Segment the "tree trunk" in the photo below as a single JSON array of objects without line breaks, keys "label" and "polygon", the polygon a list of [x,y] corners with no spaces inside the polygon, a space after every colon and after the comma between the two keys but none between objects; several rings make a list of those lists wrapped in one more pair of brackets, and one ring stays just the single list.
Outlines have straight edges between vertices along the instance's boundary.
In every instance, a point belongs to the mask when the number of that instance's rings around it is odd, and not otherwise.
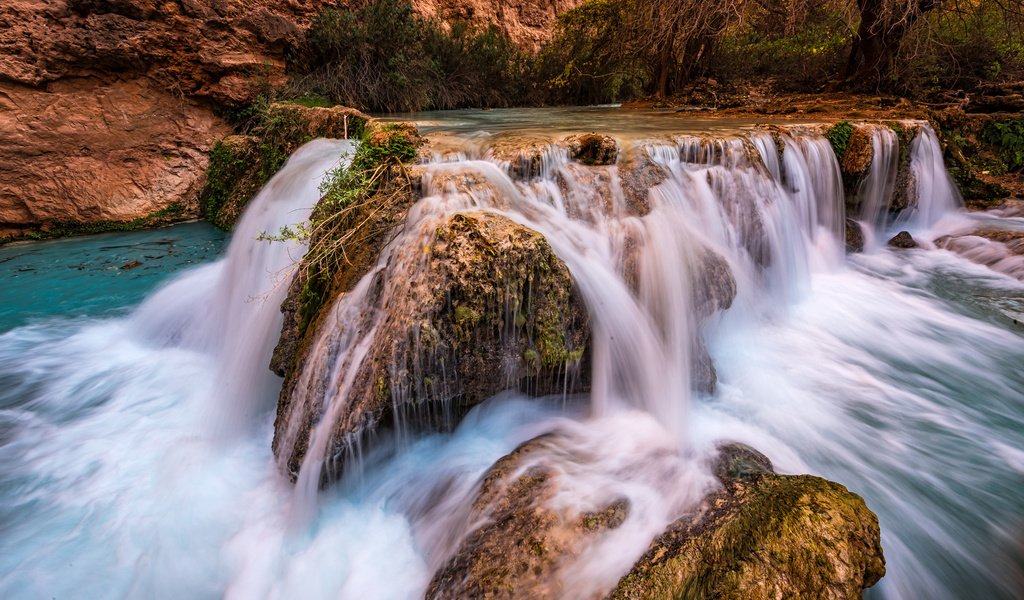
[{"label": "tree trunk", "polygon": [[861,21],[857,32],[854,37],[844,77],[846,84],[852,87],[877,89],[887,86],[892,73],[895,59],[906,33],[922,14],[936,7],[937,0],[916,0],[915,10],[909,12],[906,16],[896,23],[887,23],[883,21],[883,5],[887,0],[858,0]]},{"label": "tree trunk", "polygon": [[671,68],[671,41],[662,47],[659,53],[659,59],[657,73],[657,79],[655,93],[655,97],[660,98],[665,98],[668,93],[668,85]]}]

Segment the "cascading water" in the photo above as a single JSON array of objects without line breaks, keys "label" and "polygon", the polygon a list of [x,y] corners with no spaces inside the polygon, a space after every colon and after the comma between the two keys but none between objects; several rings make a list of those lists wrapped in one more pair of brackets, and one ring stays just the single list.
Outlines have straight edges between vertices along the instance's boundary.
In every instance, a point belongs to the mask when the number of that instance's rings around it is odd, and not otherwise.
[{"label": "cascading water", "polygon": [[[333,305],[302,378],[328,380],[327,395],[292,400],[324,405],[294,492],[270,456],[269,402],[280,386],[266,368],[280,323],[279,306],[301,247],[253,241],[259,233],[304,220],[323,175],[349,147],[345,142],[316,141],[302,148],[250,206],[224,261],[197,269],[158,292],[128,319],[53,324],[17,329],[0,336],[0,490],[0,595],[7,597],[274,597],[413,598],[422,594],[432,574],[468,532],[467,511],[481,473],[521,442],[557,430],[588,463],[563,462],[558,502],[582,512],[624,495],[633,507],[623,527],[592,546],[561,575],[581,598],[608,591],[665,525],[714,486],[703,462],[720,439],[746,442],[766,452],[783,471],[821,473],[861,493],[880,515],[889,573],[872,594],[899,598],[1012,597],[1021,582],[1020,520],[1024,403],[1020,370],[1024,339],[996,315],[994,303],[1024,296],[1024,286],[942,252],[873,253],[845,261],[842,252],[843,203],[839,166],[826,140],[809,129],[775,136],[759,130],[733,135],[629,143],[663,175],[640,209],[625,191],[623,166],[581,168],[559,147],[544,152],[539,171],[490,159],[476,145],[424,166],[424,195],[366,278]],[[591,315],[592,391],[584,404],[507,393],[477,408],[451,434],[411,436],[394,453],[367,447],[359,472],[318,493],[321,470],[330,463],[331,420],[345,409],[345,392],[402,277],[423,268],[423,239],[452,213],[494,212],[541,233],[570,270]],[[932,228],[959,202],[944,172],[936,171],[934,135],[925,127],[911,149],[917,208],[898,217],[919,232]],[[862,197],[874,199],[863,219],[881,228],[895,178],[888,165],[899,150],[882,143]],[[719,372],[718,392],[694,391],[706,346]],[[370,306],[366,291],[375,275],[384,275],[384,293]],[[734,285],[726,303],[705,294]]]}]

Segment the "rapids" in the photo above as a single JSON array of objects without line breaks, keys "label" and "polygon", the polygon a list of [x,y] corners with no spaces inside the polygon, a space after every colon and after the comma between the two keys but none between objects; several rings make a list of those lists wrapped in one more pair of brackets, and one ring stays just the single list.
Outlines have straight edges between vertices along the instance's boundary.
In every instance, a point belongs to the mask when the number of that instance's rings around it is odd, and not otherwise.
[{"label": "rapids", "polygon": [[[223,259],[191,270],[158,288],[130,315],[12,322],[0,337],[0,596],[7,598],[413,598],[421,596],[433,573],[466,533],[465,511],[480,476],[494,461],[537,434],[558,430],[590,462],[561,464],[568,480],[557,500],[587,511],[614,494],[626,495],[634,507],[623,527],[589,550],[564,576],[575,596],[588,597],[607,591],[669,521],[714,486],[705,462],[721,439],[745,442],[768,454],[781,472],[811,472],[838,481],[863,497],[880,518],[889,574],[868,595],[883,598],[1014,598],[1024,584],[1024,330],[1011,317],[1024,309],[1024,285],[926,243],[966,220],[999,218],[962,215],[933,133],[925,128],[910,150],[918,203],[896,215],[886,207],[896,176],[889,167],[898,149],[882,127],[858,220],[869,226],[870,252],[847,258],[843,252],[844,199],[838,164],[827,141],[810,127],[775,136],[743,126],[710,139],[693,135],[657,137],[645,126],[629,141],[667,175],[651,192],[649,213],[638,217],[622,190],[620,168],[582,169],[557,147],[545,151],[541,172],[525,177],[487,152],[480,123],[456,116],[459,152],[439,153],[424,168],[424,195],[375,269],[398,274],[438,221],[458,211],[493,211],[542,233],[571,271],[592,315],[594,391],[586,398],[530,399],[510,390],[474,409],[451,434],[406,436],[396,448],[371,448],[335,487],[316,492],[328,436],[318,429],[297,486],[288,483],[269,450],[279,381],[266,367],[282,320],[278,309],[302,245],[260,242],[257,236],[307,218],[324,175],[352,150],[349,142],[315,141],[301,148],[249,206]],[[344,323],[369,310],[358,286],[332,307],[340,327],[323,333],[323,362],[341,382],[366,341],[345,333]],[[695,282],[710,250],[724,258],[737,282],[731,308],[709,316],[695,313]],[[705,345],[720,373],[714,395],[692,392],[691,357]],[[926,242],[922,249],[895,252],[878,243],[902,228]],[[327,399],[328,411],[344,409],[341,393]]]}]

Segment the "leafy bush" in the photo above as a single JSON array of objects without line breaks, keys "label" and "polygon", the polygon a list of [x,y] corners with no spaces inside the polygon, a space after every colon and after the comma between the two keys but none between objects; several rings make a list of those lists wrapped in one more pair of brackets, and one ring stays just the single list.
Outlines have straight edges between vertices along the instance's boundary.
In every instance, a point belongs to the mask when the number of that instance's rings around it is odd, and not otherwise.
[{"label": "leafy bush", "polygon": [[623,3],[616,0],[592,0],[564,13],[558,19],[554,37],[541,51],[537,76],[543,84],[546,98],[556,103],[587,104],[611,103],[643,94],[650,82],[650,74],[642,60],[626,51],[623,43],[621,26]]},{"label": "leafy bush", "polygon": [[290,59],[295,91],[305,95],[322,96],[332,101],[365,110],[391,112],[454,108],[507,106],[521,102],[525,95],[526,63],[519,51],[495,25],[478,31],[465,23],[455,22],[447,29],[437,22],[417,17],[407,0],[373,0],[356,9],[325,9],[313,20],[298,51]]},{"label": "leafy bush", "polygon": [[982,132],[983,141],[998,147],[998,154],[1009,170],[1014,171],[1024,168],[1024,117],[1000,122],[990,123]]}]

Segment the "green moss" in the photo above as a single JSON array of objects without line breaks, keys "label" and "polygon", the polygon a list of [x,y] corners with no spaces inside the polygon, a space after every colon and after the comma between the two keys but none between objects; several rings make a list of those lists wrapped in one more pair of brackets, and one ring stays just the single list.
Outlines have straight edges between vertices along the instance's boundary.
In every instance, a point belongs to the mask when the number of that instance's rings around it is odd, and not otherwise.
[{"label": "green moss", "polygon": [[298,98],[281,100],[282,103],[294,104],[310,108],[316,107],[323,108],[329,108],[336,105],[330,99],[324,96],[316,95],[309,95]]},{"label": "green moss", "polygon": [[113,221],[109,220],[92,222],[66,221],[59,221],[48,223],[24,234],[0,238],[0,244],[16,241],[52,239],[75,236],[121,231],[134,231],[169,225],[182,220],[185,216],[185,208],[179,203],[172,203],[171,205],[142,217],[127,221]]},{"label": "green moss", "polygon": [[[859,592],[862,585],[870,585],[885,573],[878,538],[877,521],[861,499],[838,484],[813,476],[787,476],[766,474],[740,485],[711,508],[703,523],[686,521],[680,529],[671,530],[656,542],[655,550],[644,557],[621,582],[610,597],[619,599],[656,598],[718,598],[727,599],[785,597],[814,597],[828,586],[849,586],[846,592]],[[828,597],[847,597],[835,590]]]},{"label": "green moss", "polygon": [[[265,238],[272,240],[300,238],[309,241],[309,248],[303,263],[307,273],[298,297],[299,332],[304,333],[327,299],[335,276],[346,264],[348,252],[339,240],[362,222],[366,211],[358,207],[372,205],[375,194],[382,199],[392,194],[409,195],[408,181],[397,182],[394,177],[397,166],[416,160],[422,140],[413,126],[399,123],[382,125],[375,123],[361,128],[361,142],[348,167],[340,167],[327,174],[320,188],[322,196],[314,210],[309,223],[290,228]],[[385,211],[376,217],[374,225],[380,233],[391,225],[390,221],[393,215]]]},{"label": "green moss", "polygon": [[248,166],[244,156],[222,140],[214,144],[209,154],[209,164],[207,170],[207,181],[200,195],[200,207],[202,216],[210,222],[216,223],[218,214],[227,201],[238,181],[242,176]]},{"label": "green moss", "polygon": [[351,168],[357,171],[365,171],[372,170],[377,166],[388,162],[411,163],[416,161],[418,157],[418,148],[422,143],[414,127],[405,123],[374,124],[374,126],[365,128],[362,137],[362,142],[353,159]]},{"label": "green moss", "polygon": [[844,120],[832,126],[825,134],[825,136],[831,144],[838,160],[842,160],[850,139],[855,129],[852,124]]}]

